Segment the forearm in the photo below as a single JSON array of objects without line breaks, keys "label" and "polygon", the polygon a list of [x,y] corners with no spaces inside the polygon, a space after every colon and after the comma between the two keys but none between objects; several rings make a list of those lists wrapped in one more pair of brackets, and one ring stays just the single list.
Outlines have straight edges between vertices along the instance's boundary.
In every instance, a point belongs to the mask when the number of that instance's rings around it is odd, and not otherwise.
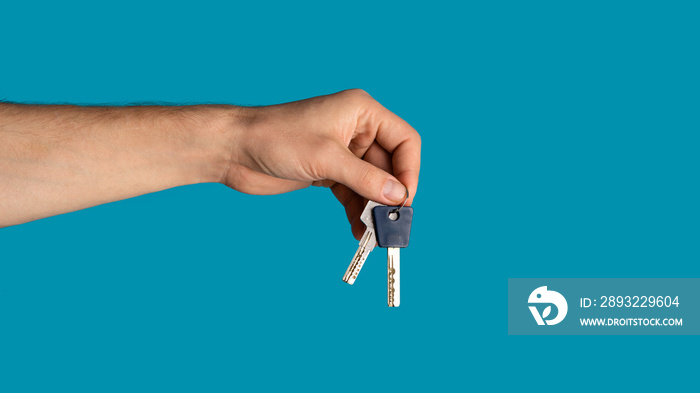
[{"label": "forearm", "polygon": [[0,227],[17,224],[45,217],[187,184],[221,181],[229,165],[232,142],[232,127],[237,121],[237,108],[224,106],[154,107],[91,107],[0,104]]}]

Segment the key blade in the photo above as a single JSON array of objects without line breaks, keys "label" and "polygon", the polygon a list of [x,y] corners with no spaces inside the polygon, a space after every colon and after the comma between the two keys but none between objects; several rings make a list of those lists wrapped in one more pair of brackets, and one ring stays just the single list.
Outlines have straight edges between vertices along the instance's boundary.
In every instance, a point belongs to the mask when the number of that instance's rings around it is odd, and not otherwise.
[{"label": "key blade", "polygon": [[360,217],[362,222],[366,224],[366,230],[361,239],[357,250],[342,280],[350,285],[354,284],[355,281],[370,252],[376,247],[376,238],[374,225],[373,210],[375,206],[382,206],[378,203],[373,201],[368,201]]},{"label": "key blade", "polygon": [[371,251],[376,247],[376,237],[373,228],[368,227],[360,241],[358,248],[342,280],[351,285],[354,283],[363,265]]},{"label": "key blade", "polygon": [[400,248],[395,248],[391,247],[387,249],[387,272],[388,306],[391,307],[398,307],[400,304]]},{"label": "key blade", "polygon": [[357,250],[343,278],[343,281],[351,285],[354,283],[369,254],[377,245],[373,213],[373,209],[377,206],[383,206],[385,205],[369,200],[360,216],[362,222],[366,225],[366,230],[361,239]]}]

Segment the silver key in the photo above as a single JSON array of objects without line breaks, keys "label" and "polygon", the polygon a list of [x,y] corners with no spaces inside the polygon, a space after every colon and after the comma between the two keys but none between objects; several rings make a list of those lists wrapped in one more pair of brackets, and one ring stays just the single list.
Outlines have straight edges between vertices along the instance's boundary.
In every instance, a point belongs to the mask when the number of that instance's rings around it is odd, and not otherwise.
[{"label": "silver key", "polygon": [[373,201],[369,201],[366,206],[361,215],[361,221],[365,224],[367,228],[361,239],[357,250],[342,280],[351,285],[354,283],[363,265],[371,251],[376,247],[377,243],[376,239],[373,214],[372,213],[373,208],[377,206],[385,206]]},{"label": "silver key", "polygon": [[398,307],[400,304],[400,248],[389,247],[387,250],[387,272],[388,304],[389,307]]}]

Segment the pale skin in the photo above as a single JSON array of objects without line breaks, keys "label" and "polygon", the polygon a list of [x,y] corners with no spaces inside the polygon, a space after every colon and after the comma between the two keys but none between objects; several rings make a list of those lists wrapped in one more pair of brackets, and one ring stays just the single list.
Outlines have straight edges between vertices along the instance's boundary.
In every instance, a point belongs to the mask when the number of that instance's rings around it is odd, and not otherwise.
[{"label": "pale skin", "polygon": [[420,165],[421,140],[417,132],[406,122],[385,108],[362,90],[347,90],[338,93],[284,104],[262,107],[244,107],[224,105],[93,107],[63,105],[28,105],[0,103],[0,228],[183,185],[210,182],[217,182],[244,193],[261,195],[291,192],[311,185],[329,187],[345,208],[354,236],[359,239],[365,227],[358,217],[368,199],[390,205],[402,204],[407,190],[409,207],[417,190]]}]

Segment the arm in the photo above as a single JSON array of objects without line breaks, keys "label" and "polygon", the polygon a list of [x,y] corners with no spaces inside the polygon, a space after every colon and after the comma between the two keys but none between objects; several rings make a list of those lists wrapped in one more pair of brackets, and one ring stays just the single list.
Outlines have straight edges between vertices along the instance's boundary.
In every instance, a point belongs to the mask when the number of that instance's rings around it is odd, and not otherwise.
[{"label": "arm", "polygon": [[0,226],[7,226],[182,185],[204,182],[221,182],[237,190],[252,194],[276,194],[314,185],[329,187],[345,207],[355,236],[359,236],[364,228],[358,218],[366,198],[389,204],[403,202],[406,186],[410,192],[409,204],[415,194],[420,163],[420,137],[408,124],[384,108],[362,91],[350,90],[334,94],[286,104],[253,108],[218,105],[204,105],[177,107],[150,106],[128,107],[94,107],[23,105],[0,103]]},{"label": "arm", "polygon": [[0,104],[0,226],[7,226],[186,184],[218,181],[227,164],[227,153],[223,138],[222,125],[214,123],[224,109],[215,107],[102,107],[48,106]]}]

